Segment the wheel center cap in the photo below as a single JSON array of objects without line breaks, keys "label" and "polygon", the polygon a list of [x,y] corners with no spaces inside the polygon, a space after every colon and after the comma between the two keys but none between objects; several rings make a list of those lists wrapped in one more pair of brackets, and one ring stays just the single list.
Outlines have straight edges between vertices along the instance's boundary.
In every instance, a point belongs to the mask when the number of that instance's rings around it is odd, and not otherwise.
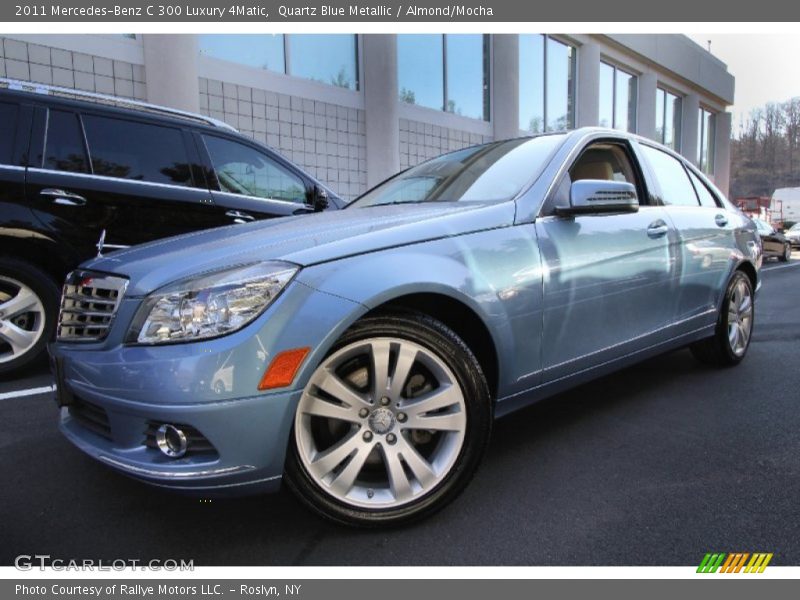
[{"label": "wheel center cap", "polygon": [[380,434],[384,434],[393,429],[395,422],[395,418],[393,414],[389,409],[383,408],[378,408],[371,413],[368,420],[369,425],[373,432]]}]

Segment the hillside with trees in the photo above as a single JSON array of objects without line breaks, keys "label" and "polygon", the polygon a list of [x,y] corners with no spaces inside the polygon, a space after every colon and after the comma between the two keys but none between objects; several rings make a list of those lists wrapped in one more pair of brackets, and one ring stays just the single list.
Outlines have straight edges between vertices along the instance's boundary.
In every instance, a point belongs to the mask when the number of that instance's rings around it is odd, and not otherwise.
[{"label": "hillside with trees", "polygon": [[776,188],[789,187],[800,187],[800,96],[783,103],[770,103],[761,108],[752,111],[749,117],[740,123],[738,132],[734,132],[731,148],[731,176],[729,197],[733,199],[746,196],[771,196]]}]

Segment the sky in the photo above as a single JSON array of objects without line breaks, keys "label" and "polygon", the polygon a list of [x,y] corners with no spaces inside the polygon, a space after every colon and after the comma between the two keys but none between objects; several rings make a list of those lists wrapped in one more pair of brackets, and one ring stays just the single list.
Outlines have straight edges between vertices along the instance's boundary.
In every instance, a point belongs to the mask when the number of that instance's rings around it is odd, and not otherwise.
[{"label": "sky", "polygon": [[729,72],[735,76],[735,104],[729,109],[733,114],[733,132],[737,132],[742,118],[746,118],[752,109],[760,107],[769,102],[782,102],[794,97],[800,97],[800,36],[780,34],[689,34],[690,38],[705,48],[711,40],[711,53],[727,64]]}]

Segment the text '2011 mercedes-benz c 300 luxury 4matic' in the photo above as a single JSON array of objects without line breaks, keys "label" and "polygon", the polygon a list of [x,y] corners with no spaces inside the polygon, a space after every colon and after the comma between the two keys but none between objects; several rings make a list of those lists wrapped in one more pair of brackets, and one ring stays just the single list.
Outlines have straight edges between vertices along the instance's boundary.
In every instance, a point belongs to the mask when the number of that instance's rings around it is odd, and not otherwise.
[{"label": "text '2011 mercedes-benz c 300 luxury 4matic'", "polygon": [[283,480],[309,507],[336,521],[362,525],[399,523],[428,515],[454,498],[467,484],[486,449],[493,419],[571,386],[665,351],[687,346],[705,363],[735,366],[746,354],[751,335],[762,248],[755,226],[698,171],[679,156],[644,139],[610,130],[584,130],[490,143],[453,152],[410,169],[382,183],[341,211],[220,228],[150,243],[90,261],[69,276],[64,289],[57,342],[52,347],[62,432],[81,450],[119,471],[155,485],[207,495],[276,490]]}]

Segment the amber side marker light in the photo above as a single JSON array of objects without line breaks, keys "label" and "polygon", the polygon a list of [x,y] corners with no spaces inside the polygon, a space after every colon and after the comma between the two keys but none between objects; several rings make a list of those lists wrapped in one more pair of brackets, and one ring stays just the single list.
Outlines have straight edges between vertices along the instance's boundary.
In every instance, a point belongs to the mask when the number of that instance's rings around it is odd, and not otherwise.
[{"label": "amber side marker light", "polygon": [[304,359],[310,351],[309,347],[293,349],[281,352],[274,357],[264,374],[258,386],[258,390],[265,390],[286,387],[292,383]]}]

